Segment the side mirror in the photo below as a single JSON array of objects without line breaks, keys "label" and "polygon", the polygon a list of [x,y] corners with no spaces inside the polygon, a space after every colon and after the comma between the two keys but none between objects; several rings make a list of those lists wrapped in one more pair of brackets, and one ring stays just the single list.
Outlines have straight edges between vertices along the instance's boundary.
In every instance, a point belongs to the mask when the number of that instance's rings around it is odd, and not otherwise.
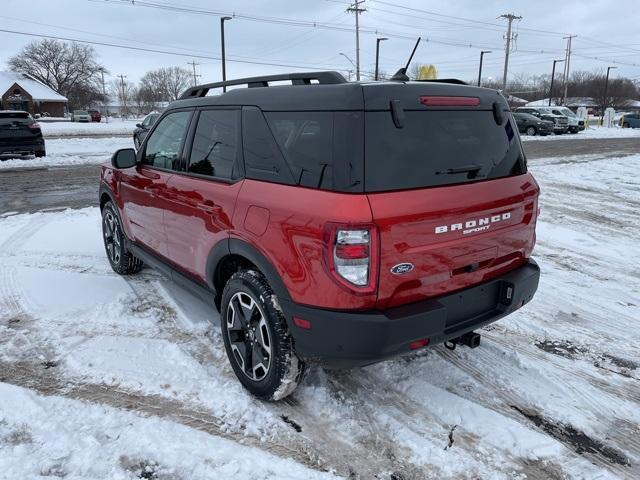
[{"label": "side mirror", "polygon": [[138,128],[142,128],[142,124],[141,123],[137,123],[136,126]]},{"label": "side mirror", "polygon": [[124,149],[119,149],[112,155],[111,162],[114,168],[119,169],[123,169],[132,167],[136,165],[136,151],[132,148],[126,148]]}]

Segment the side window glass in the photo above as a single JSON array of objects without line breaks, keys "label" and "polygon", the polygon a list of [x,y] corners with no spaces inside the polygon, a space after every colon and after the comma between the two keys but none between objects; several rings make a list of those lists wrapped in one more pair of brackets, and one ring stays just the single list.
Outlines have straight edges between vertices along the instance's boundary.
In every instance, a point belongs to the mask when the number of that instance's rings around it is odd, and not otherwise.
[{"label": "side window glass", "polygon": [[190,111],[181,111],[169,114],[162,119],[148,139],[142,163],[153,167],[174,170],[178,170],[180,161],[180,153],[192,112]]},{"label": "side window glass", "polygon": [[244,107],[242,111],[243,148],[246,176],[253,179],[289,184],[295,184],[291,172],[285,162],[281,152],[269,128],[261,111],[255,107]]},{"label": "side window glass", "polygon": [[331,188],[333,157],[333,114],[329,112],[267,112],[265,115],[281,150],[293,173],[296,184],[318,188]]},{"label": "side window glass", "polygon": [[188,171],[192,173],[227,179],[238,178],[237,160],[238,130],[240,115],[240,110],[203,110],[200,114],[194,138],[190,156]]}]

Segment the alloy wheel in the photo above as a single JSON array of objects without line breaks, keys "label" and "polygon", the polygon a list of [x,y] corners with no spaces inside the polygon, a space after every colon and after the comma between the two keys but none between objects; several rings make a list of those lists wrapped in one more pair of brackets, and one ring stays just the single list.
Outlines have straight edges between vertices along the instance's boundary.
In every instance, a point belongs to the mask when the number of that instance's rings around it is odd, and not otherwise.
[{"label": "alloy wheel", "polygon": [[246,292],[236,292],[229,302],[226,314],[226,329],[234,360],[238,366],[248,378],[254,381],[260,381],[266,377],[271,366],[272,350],[271,338],[263,310],[254,298]]},{"label": "alloy wheel", "polygon": [[111,211],[106,211],[103,221],[103,232],[106,250],[110,260],[114,264],[119,264],[120,260],[121,244],[121,240],[116,217]]}]

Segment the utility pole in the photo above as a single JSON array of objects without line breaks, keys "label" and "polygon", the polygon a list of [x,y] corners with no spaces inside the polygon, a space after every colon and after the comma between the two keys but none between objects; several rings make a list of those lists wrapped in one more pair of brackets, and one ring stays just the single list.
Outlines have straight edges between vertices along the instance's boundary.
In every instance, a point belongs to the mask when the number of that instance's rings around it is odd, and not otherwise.
[{"label": "utility pole", "polygon": [[[233,18],[231,17],[225,16],[220,18],[221,40],[221,45],[222,77],[222,81],[225,82],[226,80],[226,71],[225,48],[225,41],[224,22]],[[226,86],[223,86],[223,92],[226,92]]]},{"label": "utility pole", "polygon": [[359,15],[367,10],[359,6],[363,4],[365,0],[355,0],[353,4],[345,11],[355,14],[356,40],[356,80],[360,82],[360,58],[359,35]]},{"label": "utility pole", "polygon": [[124,120],[124,115],[127,111],[127,102],[125,90],[125,83],[124,78],[125,80],[126,76],[122,74],[118,76],[120,79],[122,94],[122,114],[121,116],[123,122]]},{"label": "utility pole", "polygon": [[379,45],[381,41],[384,41],[389,39],[385,37],[382,38],[377,38],[376,41],[376,52],[375,67],[375,71],[374,80],[378,81],[379,67]]},{"label": "utility pole", "polygon": [[566,104],[568,85],[570,70],[570,62],[572,43],[572,38],[576,38],[576,35],[570,35],[567,37],[562,37],[567,40],[567,44],[565,61],[563,78],[564,90],[562,98],[562,105]]},{"label": "utility pole", "polygon": [[196,66],[200,65],[195,62],[195,60],[192,60],[192,62],[186,62],[190,65],[192,65],[193,69],[193,86],[195,87],[197,84],[197,78],[201,76],[196,73]]},{"label": "utility pole", "polygon": [[103,96],[104,102],[104,106],[106,123],[110,122],[109,121],[108,100],[106,93],[105,82],[104,76],[105,70],[104,68],[100,68]]},{"label": "utility pole", "polygon": [[489,53],[493,53],[490,51],[481,51],[480,54],[479,69],[478,73],[478,77],[477,86],[481,86],[481,78],[483,63],[483,58],[484,54]]},{"label": "utility pole", "polygon": [[607,71],[604,90],[603,105],[601,115],[601,119],[600,123],[602,127],[603,121],[605,110],[607,106],[607,101],[608,87],[610,70],[612,69],[616,69],[618,67],[614,66],[609,66],[608,68],[607,66]]},{"label": "utility pole", "polygon": [[556,67],[556,63],[566,62],[564,61],[566,60],[554,60],[553,63],[552,74],[551,78],[550,87],[549,97],[548,106],[551,106],[553,90],[554,82],[555,71]]},{"label": "utility pole", "polygon": [[503,74],[502,91],[505,92],[507,79],[509,56],[511,47],[511,43],[515,38],[512,34],[512,24],[514,20],[518,20],[522,19],[522,16],[518,16],[511,14],[504,14],[498,17],[507,19],[508,23],[508,27],[506,36],[505,53],[504,72]]}]

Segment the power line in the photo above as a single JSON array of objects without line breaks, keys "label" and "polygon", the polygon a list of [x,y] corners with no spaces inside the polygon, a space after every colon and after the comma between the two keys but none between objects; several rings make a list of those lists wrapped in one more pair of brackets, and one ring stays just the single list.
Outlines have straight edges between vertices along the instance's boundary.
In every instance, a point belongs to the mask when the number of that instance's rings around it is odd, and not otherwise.
[{"label": "power line", "polygon": [[[406,10],[410,11],[423,13],[435,16],[460,20],[472,23],[486,25],[490,26],[501,27],[501,25],[495,23],[482,21],[474,19],[444,14],[436,12],[404,6],[381,0],[372,0],[373,2]],[[567,35],[567,33],[557,32],[523,27],[522,30],[534,32],[551,34],[560,36]]]},{"label": "power line", "polygon": [[[142,47],[138,47],[88,40],[52,35],[18,31],[5,29],[0,29],[1,32],[18,35],[35,37],[66,41],[117,48],[154,53],[194,58],[220,61],[221,57],[210,55],[204,55],[174,52],[165,50]],[[284,63],[267,62],[235,59],[227,59],[227,61],[238,63],[294,68],[299,69],[316,68],[320,67],[325,68],[334,68],[331,66],[309,65],[296,65]]]}]

